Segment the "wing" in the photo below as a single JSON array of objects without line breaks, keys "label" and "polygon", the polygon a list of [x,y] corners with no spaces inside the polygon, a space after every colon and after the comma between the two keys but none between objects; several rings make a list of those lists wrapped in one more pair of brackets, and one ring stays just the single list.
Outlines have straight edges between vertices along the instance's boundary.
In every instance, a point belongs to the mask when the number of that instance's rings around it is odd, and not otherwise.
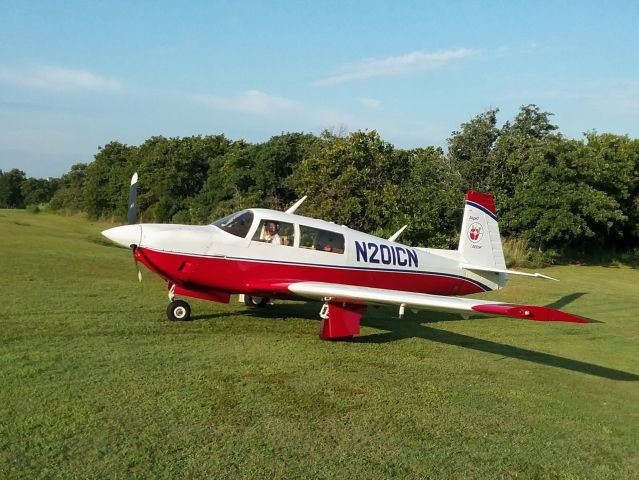
[{"label": "wing", "polygon": [[407,292],[366,287],[317,282],[299,282],[288,285],[288,290],[301,297],[326,301],[362,304],[379,304],[402,305],[409,308],[454,312],[465,314],[476,313],[491,315],[499,315],[538,321],[557,321],[581,323],[588,323],[588,321],[580,317],[546,307],[521,305],[474,299]]}]

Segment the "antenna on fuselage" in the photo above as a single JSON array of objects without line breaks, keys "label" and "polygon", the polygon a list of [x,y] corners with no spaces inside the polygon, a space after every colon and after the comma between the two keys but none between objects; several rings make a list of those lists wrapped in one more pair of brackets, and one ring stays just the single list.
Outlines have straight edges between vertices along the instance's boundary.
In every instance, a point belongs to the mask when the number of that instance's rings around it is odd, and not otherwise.
[{"label": "antenna on fuselage", "polygon": [[306,194],[293,205],[284,212],[288,214],[293,214],[298,208],[307,198]]},{"label": "antenna on fuselage", "polygon": [[401,234],[407,226],[408,225],[404,225],[396,232],[388,238],[388,241],[394,242]]}]

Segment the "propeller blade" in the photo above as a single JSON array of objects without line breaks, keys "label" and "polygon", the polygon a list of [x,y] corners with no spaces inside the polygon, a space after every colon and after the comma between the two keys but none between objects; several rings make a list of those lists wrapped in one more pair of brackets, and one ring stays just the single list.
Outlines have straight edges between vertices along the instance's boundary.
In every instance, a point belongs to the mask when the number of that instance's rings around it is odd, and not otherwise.
[{"label": "propeller blade", "polygon": [[131,178],[131,180],[128,203],[128,210],[127,214],[128,224],[137,224],[137,189],[138,175],[136,171]]},{"label": "propeller blade", "polygon": [[139,282],[142,282],[142,278],[141,269],[140,269],[138,260],[135,254],[136,252],[137,246],[132,244],[131,249],[133,256],[134,264],[137,271],[137,277]]}]

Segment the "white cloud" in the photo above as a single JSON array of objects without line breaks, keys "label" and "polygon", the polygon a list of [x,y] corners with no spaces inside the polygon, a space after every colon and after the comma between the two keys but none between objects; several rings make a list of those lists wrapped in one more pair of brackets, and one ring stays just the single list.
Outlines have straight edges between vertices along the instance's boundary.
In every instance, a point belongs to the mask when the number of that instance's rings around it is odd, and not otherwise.
[{"label": "white cloud", "polygon": [[357,80],[383,76],[402,75],[414,72],[440,68],[452,61],[476,55],[479,51],[465,48],[459,48],[450,50],[442,50],[430,53],[419,51],[383,59],[371,59],[356,64],[343,67],[339,72],[317,81],[313,85],[320,86],[326,86],[335,85]]},{"label": "white cloud", "polygon": [[110,92],[122,90],[123,86],[118,80],[101,76],[88,71],[48,65],[42,65],[30,68],[17,68],[5,66],[0,66],[0,83],[9,84],[22,87],[58,91],[95,91]]},{"label": "white cloud", "polygon": [[194,94],[189,96],[192,101],[205,105],[221,109],[260,115],[267,116],[293,110],[298,106],[297,102],[283,97],[267,94],[258,90],[249,90],[233,96],[228,97],[209,94]]},{"label": "white cloud", "polygon": [[361,97],[356,100],[360,103],[360,104],[368,108],[378,110],[382,108],[382,102],[379,100],[374,98],[366,97]]}]

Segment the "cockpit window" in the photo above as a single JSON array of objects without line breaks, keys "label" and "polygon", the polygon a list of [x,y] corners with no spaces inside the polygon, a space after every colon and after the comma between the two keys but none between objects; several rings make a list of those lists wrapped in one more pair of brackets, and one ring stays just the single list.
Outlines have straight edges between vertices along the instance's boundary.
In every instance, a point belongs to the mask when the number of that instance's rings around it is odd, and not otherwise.
[{"label": "cockpit window", "polygon": [[244,238],[246,237],[252,225],[254,216],[252,211],[247,210],[245,211],[237,212],[215,221],[213,224],[224,231],[239,237]]},{"label": "cockpit window", "polygon": [[261,229],[259,226],[253,237],[253,241],[256,241],[268,243],[275,245],[293,246],[294,242],[294,227],[292,223],[282,222],[267,219],[261,222]]}]

